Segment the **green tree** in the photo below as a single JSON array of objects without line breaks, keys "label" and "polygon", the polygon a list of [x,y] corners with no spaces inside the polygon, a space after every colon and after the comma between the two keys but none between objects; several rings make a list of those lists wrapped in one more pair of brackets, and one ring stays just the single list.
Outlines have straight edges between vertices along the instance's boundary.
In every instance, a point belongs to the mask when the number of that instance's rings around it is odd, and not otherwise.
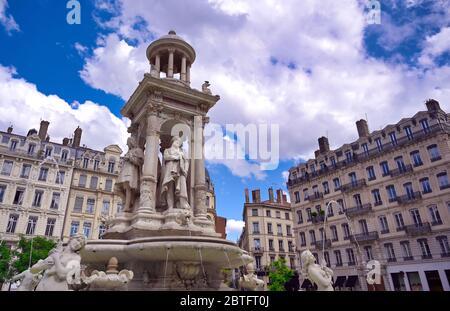
[{"label": "green tree", "polygon": [[284,259],[280,259],[275,261],[271,264],[271,270],[269,274],[270,283],[269,287],[268,285],[270,291],[285,291],[285,289],[284,284],[291,279],[293,275],[293,271],[287,266],[285,261]]},{"label": "green tree", "polygon": [[38,262],[39,260],[44,259],[48,256],[49,251],[55,247],[56,243],[52,240],[47,239],[42,237],[35,237],[32,239],[28,239],[22,236],[17,247],[17,259],[14,263],[14,266],[18,273],[20,273],[28,269],[30,264],[30,252],[31,254],[31,266]]},{"label": "green tree", "polygon": [[5,243],[1,243],[0,248],[0,284],[3,283],[11,277],[12,273],[12,267],[10,267],[10,262],[13,255],[11,250]]}]

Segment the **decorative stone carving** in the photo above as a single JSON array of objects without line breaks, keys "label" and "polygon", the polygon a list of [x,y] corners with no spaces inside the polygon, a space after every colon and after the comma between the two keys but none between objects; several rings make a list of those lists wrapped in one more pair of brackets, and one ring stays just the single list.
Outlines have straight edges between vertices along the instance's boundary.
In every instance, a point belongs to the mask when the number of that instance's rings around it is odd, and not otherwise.
[{"label": "decorative stone carving", "polygon": [[187,182],[187,178],[189,167],[189,162],[186,158],[182,149],[181,148],[182,142],[180,137],[173,137],[171,141],[171,147],[164,151],[161,179],[161,191],[160,195],[161,203],[167,206],[168,210],[171,211],[175,208],[184,209],[190,209],[190,206],[188,202]]},{"label": "decorative stone carving", "polygon": [[309,250],[304,250],[301,255],[301,260],[303,268],[302,271],[304,278],[308,279],[318,286],[318,291],[334,291],[332,284],[333,271],[327,267],[315,263],[316,260],[314,256]]},{"label": "decorative stone carving", "polygon": [[36,287],[39,283],[42,277],[42,273],[36,273],[36,274],[31,272],[29,268],[23,272],[13,277],[11,281],[13,282],[20,281],[20,285],[17,290],[18,291],[34,291]]},{"label": "decorative stone carving", "polygon": [[46,259],[38,262],[30,268],[30,273],[37,274],[44,271],[44,274],[35,291],[68,291],[71,284],[81,284],[80,273],[81,268],[80,263],[81,259],[79,252],[82,250],[86,243],[86,239],[83,235],[79,234],[71,237],[66,248],[60,245],[51,251]]},{"label": "decorative stone carving", "polygon": [[115,192],[120,195],[124,204],[124,212],[131,212],[136,198],[138,194],[139,188],[139,184],[141,167],[143,164],[144,159],[144,155],[143,150],[138,147],[135,138],[132,136],[128,138],[127,144],[129,149],[126,155],[124,156],[123,163],[118,180],[115,185]]},{"label": "decorative stone carving", "polygon": [[212,95],[212,93],[210,89],[209,88],[210,84],[209,81],[205,81],[203,85],[202,86],[202,92],[206,93],[207,94]]},{"label": "decorative stone carving", "polygon": [[239,287],[246,290],[251,291],[260,291],[264,289],[264,281],[260,279],[254,274],[255,270],[252,262],[246,265],[247,274],[239,278]]},{"label": "decorative stone carving", "polygon": [[91,287],[106,290],[112,290],[116,289],[121,288],[131,281],[133,279],[134,275],[133,271],[127,270],[121,270],[120,272],[117,270],[118,266],[118,261],[116,257],[112,257],[108,262],[107,268],[107,272],[94,270],[89,277],[85,277],[82,279],[85,284],[91,285]]}]

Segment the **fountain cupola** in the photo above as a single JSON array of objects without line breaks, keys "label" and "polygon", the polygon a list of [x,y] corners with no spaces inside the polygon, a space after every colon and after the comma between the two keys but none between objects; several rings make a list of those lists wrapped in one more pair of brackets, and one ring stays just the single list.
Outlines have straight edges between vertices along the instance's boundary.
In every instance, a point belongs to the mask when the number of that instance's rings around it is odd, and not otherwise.
[{"label": "fountain cupola", "polygon": [[192,46],[179,36],[177,35],[175,31],[171,30],[168,34],[151,43],[148,47],[146,54],[149,61],[151,69],[150,72],[153,77],[162,78],[175,82],[180,82],[185,85],[189,86],[190,82],[190,69],[196,58],[196,53]]}]

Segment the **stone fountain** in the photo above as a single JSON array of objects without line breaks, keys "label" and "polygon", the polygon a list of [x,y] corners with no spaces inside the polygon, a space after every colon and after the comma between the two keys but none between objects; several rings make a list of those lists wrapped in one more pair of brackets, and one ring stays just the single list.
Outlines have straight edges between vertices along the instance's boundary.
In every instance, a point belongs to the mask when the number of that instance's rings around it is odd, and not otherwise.
[{"label": "stone fountain", "polygon": [[207,113],[221,98],[212,94],[208,83],[203,84],[201,91],[190,87],[190,69],[196,58],[195,50],[172,30],[166,35],[150,44],[147,50],[151,71],[147,73],[121,111],[123,115],[132,121],[129,128],[128,151],[123,160],[122,169],[114,190],[122,197],[124,208],[111,222],[110,227],[101,240],[89,241],[81,253],[82,263],[92,269],[100,269],[114,256],[121,264],[121,269],[132,271],[134,276],[128,284],[128,290],[213,290],[224,289],[222,269],[233,269],[253,261],[252,257],[234,243],[220,238],[213,221],[207,217],[203,129],[208,120]]}]

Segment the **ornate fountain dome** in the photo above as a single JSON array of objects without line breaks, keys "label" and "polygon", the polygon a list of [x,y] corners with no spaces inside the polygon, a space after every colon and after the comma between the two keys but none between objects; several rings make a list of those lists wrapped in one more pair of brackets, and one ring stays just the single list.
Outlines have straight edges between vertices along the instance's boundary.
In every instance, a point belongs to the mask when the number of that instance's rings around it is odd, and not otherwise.
[{"label": "ornate fountain dome", "polygon": [[196,58],[196,53],[192,46],[179,36],[177,35],[175,31],[171,30],[168,34],[151,43],[148,47],[146,54],[151,66],[151,75],[158,78],[161,78],[161,72],[165,73],[165,78],[177,82],[181,82],[188,86],[190,83],[190,69]]}]

